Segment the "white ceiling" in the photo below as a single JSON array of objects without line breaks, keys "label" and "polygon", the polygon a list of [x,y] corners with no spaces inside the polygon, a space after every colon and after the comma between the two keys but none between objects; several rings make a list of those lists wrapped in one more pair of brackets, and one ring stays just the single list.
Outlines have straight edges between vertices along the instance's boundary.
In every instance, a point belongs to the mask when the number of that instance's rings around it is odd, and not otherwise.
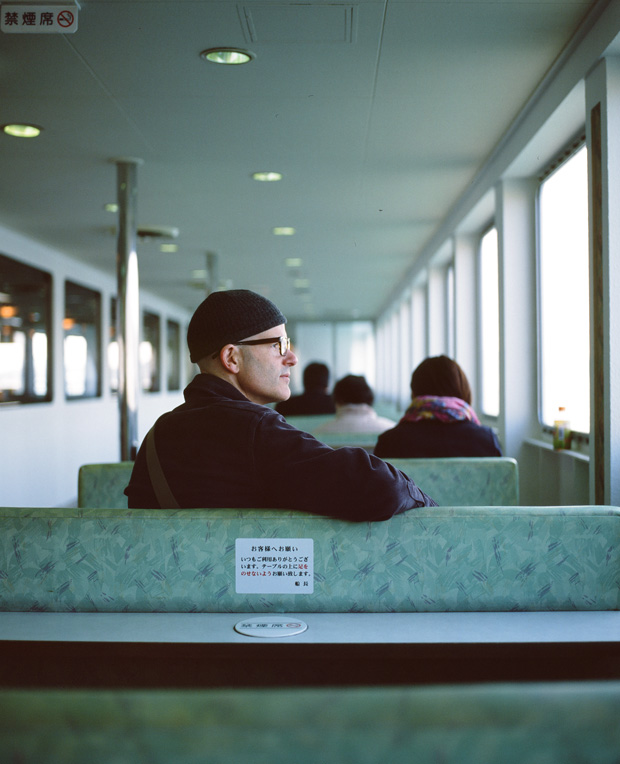
[{"label": "white ceiling", "polygon": [[[591,0],[519,1],[373,0],[349,3],[182,0],[82,0],[77,33],[70,35],[0,35],[0,122],[32,122],[45,128],[36,141],[0,136],[0,223],[105,270],[115,272],[115,215],[104,211],[104,204],[117,200],[114,157],[139,157],[137,224],[178,227],[177,254],[159,253],[159,242],[139,244],[140,276],[144,287],[192,310],[205,295],[190,283],[192,271],[205,268],[206,252],[217,253],[219,279],[235,287],[256,289],[276,300],[289,319],[374,317],[477,172],[594,4]],[[240,46],[257,55],[251,64],[227,67],[204,62],[200,51],[214,46]],[[250,173],[264,169],[281,171],[285,178],[278,183],[256,183]],[[309,279],[311,289],[305,299],[295,291],[293,275]],[[285,257],[302,257],[300,273],[286,272]],[[294,237],[273,237],[273,226],[295,226]]]}]

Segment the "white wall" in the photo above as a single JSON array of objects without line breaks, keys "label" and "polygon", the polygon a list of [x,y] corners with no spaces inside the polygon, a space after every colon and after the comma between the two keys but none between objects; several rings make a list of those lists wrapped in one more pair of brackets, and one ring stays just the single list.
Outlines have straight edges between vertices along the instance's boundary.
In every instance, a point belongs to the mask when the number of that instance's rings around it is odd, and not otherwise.
[{"label": "white wall", "polygon": [[[77,475],[80,464],[95,462],[118,461],[120,452],[119,422],[117,397],[110,392],[105,356],[101,398],[65,401],[64,392],[62,352],[63,342],[61,317],[64,313],[64,281],[69,279],[102,292],[102,338],[107,336],[110,297],[116,293],[116,277],[79,262],[14,232],[0,227],[0,253],[51,273],[53,278],[52,322],[54,357],[53,382],[53,400],[48,403],[0,405],[0,433],[2,441],[2,457],[0,461],[0,503],[4,506],[73,506],[77,498]],[[140,393],[138,407],[138,436],[143,437],[157,416],[182,402],[182,391],[157,393]],[[147,293],[141,293],[141,310],[145,308],[159,314],[164,325],[168,318],[178,321],[182,328],[182,340],[189,316],[186,312]],[[182,388],[186,380],[186,364],[182,364]]]}]

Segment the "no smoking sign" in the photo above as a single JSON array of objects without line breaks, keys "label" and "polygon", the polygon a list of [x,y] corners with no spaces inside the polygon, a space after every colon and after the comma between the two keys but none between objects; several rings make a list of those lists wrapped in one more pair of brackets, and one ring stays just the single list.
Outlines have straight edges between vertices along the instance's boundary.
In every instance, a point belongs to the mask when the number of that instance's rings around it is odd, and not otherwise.
[{"label": "no smoking sign", "polygon": [[76,33],[78,26],[78,5],[41,5],[14,4],[1,6],[1,32],[12,34],[67,34]]}]

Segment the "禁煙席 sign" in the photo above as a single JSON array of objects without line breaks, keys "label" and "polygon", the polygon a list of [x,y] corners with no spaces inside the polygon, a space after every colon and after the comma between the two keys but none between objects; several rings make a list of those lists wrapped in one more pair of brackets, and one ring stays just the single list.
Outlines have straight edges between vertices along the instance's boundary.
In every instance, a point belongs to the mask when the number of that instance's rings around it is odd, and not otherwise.
[{"label": "\u7981\u7159\u5e2d sign", "polygon": [[55,5],[17,4],[3,5],[1,7],[1,31],[5,33],[28,34],[56,33],[67,34],[76,32],[78,27],[78,5],[64,4]]}]

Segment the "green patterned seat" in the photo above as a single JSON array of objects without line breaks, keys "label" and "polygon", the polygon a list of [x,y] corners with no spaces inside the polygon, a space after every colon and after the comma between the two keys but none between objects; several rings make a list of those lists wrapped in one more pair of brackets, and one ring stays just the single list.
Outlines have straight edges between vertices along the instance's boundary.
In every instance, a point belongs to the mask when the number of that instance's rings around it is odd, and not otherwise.
[{"label": "green patterned seat", "polygon": [[354,523],[307,514],[274,510],[149,510],[0,508],[0,611],[219,612],[390,612],[617,610],[620,605],[620,509],[612,507],[436,507],[409,511],[384,522]]},{"label": "green patterned seat", "polygon": [[148,762],[152,764],[194,764],[198,762],[273,764],[332,764],[389,762],[393,764],[502,764],[586,762],[590,764],[616,764],[620,747],[620,682],[529,683],[417,687],[170,690],[150,691],[0,690],[0,761],[30,764],[109,764],[113,762]]},{"label": "green patterned seat", "polygon": [[91,507],[117,509],[128,508],[127,497],[124,493],[124,489],[128,485],[134,462],[126,462],[89,464],[81,466],[78,475],[78,507]]},{"label": "green patterned seat", "polygon": [[507,457],[456,457],[452,458],[408,459],[385,459],[412,478],[417,484],[441,506],[514,506],[519,504],[519,486],[518,465],[515,459]]},{"label": "green patterned seat", "polygon": [[[386,460],[407,474],[429,495],[443,506],[509,506],[518,504],[518,466],[515,460],[507,457],[495,458],[472,457],[468,458],[434,459],[394,459]],[[85,507],[118,509],[127,508],[127,498],[123,492],[129,481],[133,462],[120,462],[83,465],[79,470],[78,481],[78,507]]]}]

